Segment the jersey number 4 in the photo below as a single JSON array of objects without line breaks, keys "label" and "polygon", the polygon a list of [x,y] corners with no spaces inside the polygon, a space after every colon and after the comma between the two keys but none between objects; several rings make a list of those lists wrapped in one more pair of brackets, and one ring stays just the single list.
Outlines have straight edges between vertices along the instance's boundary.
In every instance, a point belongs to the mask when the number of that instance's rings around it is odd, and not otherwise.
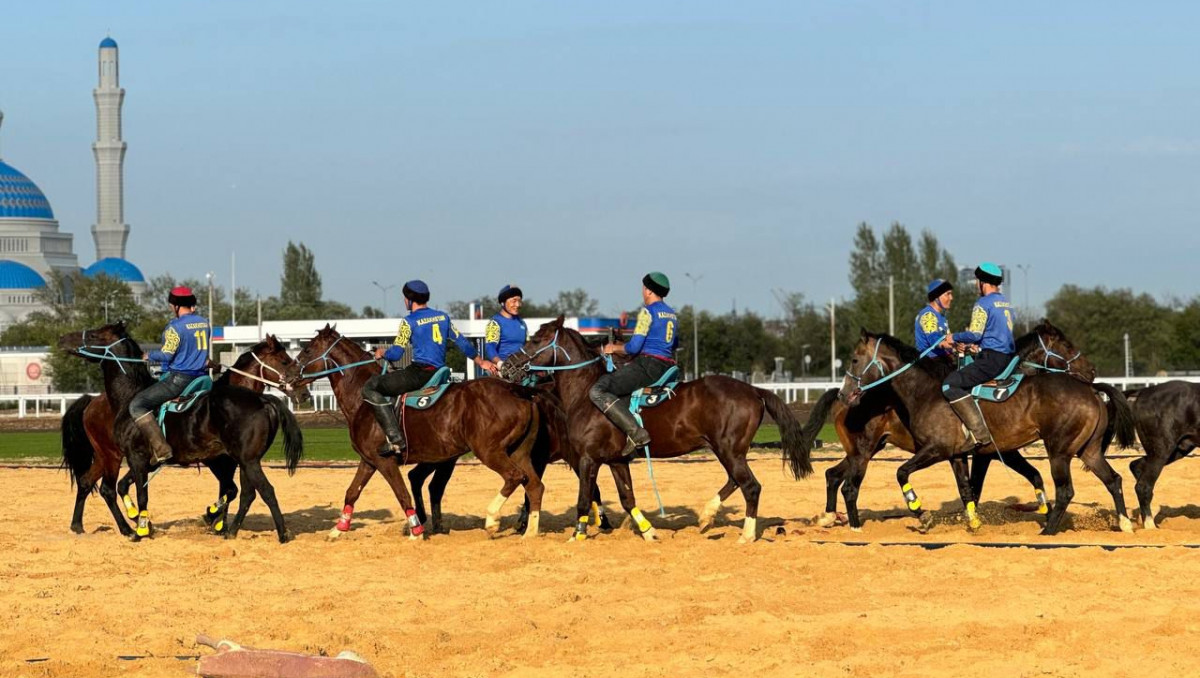
[{"label": "jersey number 4", "polygon": [[431,327],[431,332],[433,341],[439,345],[443,343],[443,336],[440,329],[439,325],[435,323]]}]

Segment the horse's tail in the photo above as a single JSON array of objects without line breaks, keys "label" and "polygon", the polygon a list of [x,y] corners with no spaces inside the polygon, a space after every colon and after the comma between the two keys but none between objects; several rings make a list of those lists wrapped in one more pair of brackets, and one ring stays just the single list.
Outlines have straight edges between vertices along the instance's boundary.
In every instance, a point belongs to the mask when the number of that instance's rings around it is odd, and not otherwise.
[{"label": "horse's tail", "polygon": [[810,450],[813,446],[820,431],[824,425],[829,413],[838,397],[839,389],[832,388],[823,393],[815,404],[803,429],[804,443]]},{"label": "horse's tail", "polygon": [[86,433],[84,422],[85,410],[95,396],[84,395],[73,402],[61,419],[62,457],[61,468],[70,470],[70,480],[72,487],[83,482],[84,477],[91,467],[95,456],[95,450]]},{"label": "horse's tail", "polygon": [[269,396],[279,420],[279,424],[283,431],[286,466],[289,475],[293,475],[303,455],[303,437],[295,416],[281,399]]},{"label": "horse's tail", "polygon": [[1136,428],[1131,408],[1128,401],[1122,391],[1108,384],[1100,383],[1093,383],[1093,389],[1104,394],[1108,397],[1107,409],[1109,422],[1102,439],[1102,451],[1106,451],[1115,436],[1121,448],[1130,448],[1136,441]]},{"label": "horse's tail", "polygon": [[784,461],[794,478],[804,478],[813,472],[810,458],[811,448],[806,444],[802,425],[794,413],[778,395],[770,391],[754,388],[764,404],[767,412],[780,428]]}]

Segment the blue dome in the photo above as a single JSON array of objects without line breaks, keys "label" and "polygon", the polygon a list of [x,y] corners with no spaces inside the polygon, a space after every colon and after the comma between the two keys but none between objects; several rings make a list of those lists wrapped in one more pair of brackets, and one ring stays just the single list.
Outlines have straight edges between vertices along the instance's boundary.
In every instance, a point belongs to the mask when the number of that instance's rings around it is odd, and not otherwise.
[{"label": "blue dome", "polygon": [[9,260],[0,260],[0,289],[31,289],[44,287],[45,283],[43,279],[35,270],[24,264]]},{"label": "blue dome", "polygon": [[117,48],[117,42],[110,37],[106,37],[105,39],[100,42],[99,48]]},{"label": "blue dome", "polygon": [[0,160],[0,218],[22,218],[55,219],[50,204],[43,193],[31,180],[18,170]]},{"label": "blue dome", "polygon": [[144,276],[136,266],[127,260],[113,257],[109,257],[97,261],[83,271],[83,276],[92,277],[102,274],[128,283],[133,282],[140,283],[145,282]]}]

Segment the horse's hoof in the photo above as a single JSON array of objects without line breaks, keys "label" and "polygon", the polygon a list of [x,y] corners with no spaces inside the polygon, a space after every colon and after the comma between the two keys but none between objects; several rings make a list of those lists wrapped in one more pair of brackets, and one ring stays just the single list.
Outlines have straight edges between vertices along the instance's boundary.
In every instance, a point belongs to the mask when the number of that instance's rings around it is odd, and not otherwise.
[{"label": "horse's hoof", "polygon": [[341,537],[346,531],[340,529],[340,528],[336,526],[327,533],[326,538],[329,541],[335,541]]},{"label": "horse's hoof", "polygon": [[289,531],[284,530],[284,533],[278,535],[280,545],[281,544],[285,544],[290,542],[294,540],[294,535]]},{"label": "horse's hoof", "polygon": [[935,524],[935,520],[932,512],[926,511],[919,516],[919,521],[918,532],[922,534],[926,534],[931,531]]},{"label": "horse's hoof", "polygon": [[642,538],[647,542],[656,542],[658,539],[654,528],[650,528],[641,534]]},{"label": "horse's hoof", "polygon": [[847,519],[846,515],[838,512],[827,512],[822,514],[817,518],[816,523],[818,527],[827,528],[847,524]]},{"label": "horse's hoof", "polygon": [[758,539],[754,538],[750,538],[744,535],[740,535],[738,539],[737,544],[742,545],[754,543]]},{"label": "horse's hoof", "polygon": [[851,527],[849,528],[851,532],[856,533],[862,533],[862,528],[861,526],[859,527]]},{"label": "horse's hoof", "polygon": [[71,532],[78,534],[84,534],[84,529],[82,525],[78,525],[72,524],[70,528]]},{"label": "horse's hoof", "polygon": [[1133,533],[1133,525],[1130,519],[1123,515],[1119,517],[1119,528],[1121,532],[1128,533]]},{"label": "horse's hoof", "polygon": [[141,538],[136,532],[132,532],[127,535],[127,537],[130,541],[135,543],[140,542]]}]

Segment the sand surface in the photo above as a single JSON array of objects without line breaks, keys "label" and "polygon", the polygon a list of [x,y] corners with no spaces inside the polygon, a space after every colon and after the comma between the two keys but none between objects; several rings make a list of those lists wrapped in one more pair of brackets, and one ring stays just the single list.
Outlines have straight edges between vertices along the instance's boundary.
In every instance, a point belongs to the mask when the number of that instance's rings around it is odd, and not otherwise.
[{"label": "sand surface", "polygon": [[[895,462],[875,461],[863,486],[864,531],[813,526],[824,505],[824,461],[812,478],[797,483],[784,475],[777,457],[762,453],[752,464],[762,484],[761,542],[739,547],[743,501],[736,493],[706,535],[697,530],[697,511],[725,480],[714,460],[661,462],[654,465],[669,517],[659,518],[643,464],[633,466],[641,506],[659,529],[661,543],[647,544],[625,526],[582,543],[568,543],[576,484],[565,466],[550,468],[542,537],[524,541],[510,530],[520,492],[505,509],[504,531],[491,540],[483,530],[483,511],[501,483],[478,464],[461,466],[447,493],[448,534],[409,542],[390,491],[377,477],[361,498],[352,531],[336,541],[327,540],[354,470],[303,468],[291,479],[281,469],[268,469],[296,541],[277,544],[265,505],[257,501],[241,535],[230,542],[208,534],[199,514],[216,492],[208,473],[169,469],[151,483],[157,537],[134,545],[118,535],[98,496],[89,501],[82,537],[68,532],[73,495],[62,471],[0,468],[0,490],[9,500],[9,519],[0,524],[0,676],[185,676],[194,672],[197,632],[261,647],[333,654],[352,648],[388,676],[954,676],[1179,676],[1200,674],[1200,550],[1182,546],[1200,543],[1200,465],[1187,459],[1167,469],[1159,486],[1160,530],[1120,534],[1102,484],[1075,465],[1076,493],[1066,533],[1051,539],[1037,536],[1039,516],[1009,508],[1033,498],[1023,479],[995,464],[981,511],[986,527],[974,536],[964,530],[949,468],[943,464],[914,475],[914,487],[943,520],[930,535],[917,534],[894,482]],[[1165,548],[994,549],[965,545],[974,542],[1159,545]],[[623,517],[606,470],[600,478],[611,515]],[[883,544],[910,541],[964,542],[937,550]],[[1133,498],[1127,459],[1114,462]],[[817,543],[823,540],[867,541],[867,546]],[[1049,478],[1045,460],[1034,463]]]}]

